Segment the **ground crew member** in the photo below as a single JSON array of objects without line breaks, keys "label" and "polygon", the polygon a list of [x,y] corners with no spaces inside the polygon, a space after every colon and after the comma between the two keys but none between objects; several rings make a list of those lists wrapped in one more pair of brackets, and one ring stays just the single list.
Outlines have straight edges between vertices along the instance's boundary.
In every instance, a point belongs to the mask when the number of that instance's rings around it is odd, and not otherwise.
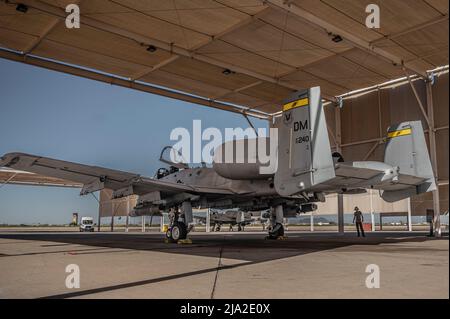
[{"label": "ground crew member", "polygon": [[357,233],[358,237],[360,237],[360,230],[362,235],[364,237],[365,237],[365,233],[363,227],[363,222],[364,220],[362,212],[360,211],[358,207],[356,207],[354,208],[354,212],[353,223],[357,224],[356,225]]}]

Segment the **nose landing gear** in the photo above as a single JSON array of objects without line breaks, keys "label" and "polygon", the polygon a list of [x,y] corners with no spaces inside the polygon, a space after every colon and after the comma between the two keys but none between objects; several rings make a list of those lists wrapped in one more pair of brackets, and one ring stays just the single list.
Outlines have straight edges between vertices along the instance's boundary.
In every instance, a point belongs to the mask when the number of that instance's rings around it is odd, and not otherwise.
[{"label": "nose landing gear", "polygon": [[187,234],[192,230],[192,219],[193,221],[192,212],[192,207],[190,202],[183,202],[182,209],[183,221],[179,220],[179,215],[178,208],[173,209],[169,214],[170,223],[170,227],[168,229],[166,233],[166,241],[172,243],[177,243],[181,244],[188,243],[193,243],[187,238]]},{"label": "nose landing gear", "polygon": [[167,230],[166,234],[166,238],[167,238],[169,242],[176,243],[180,240],[182,240],[186,239],[188,231],[187,232],[188,228],[183,222],[177,221],[173,223],[173,225]]}]

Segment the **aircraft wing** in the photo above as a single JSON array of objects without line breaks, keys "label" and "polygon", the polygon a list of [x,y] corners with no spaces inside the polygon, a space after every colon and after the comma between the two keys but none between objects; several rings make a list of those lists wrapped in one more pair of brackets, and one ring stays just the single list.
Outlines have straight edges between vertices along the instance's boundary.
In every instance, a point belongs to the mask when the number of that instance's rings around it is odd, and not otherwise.
[{"label": "aircraft wing", "polygon": [[4,166],[20,170],[62,179],[83,184],[81,195],[91,193],[106,188],[111,189],[119,193],[114,197],[119,197],[134,194],[140,195],[154,191],[159,191],[165,193],[196,192],[204,192],[204,190],[183,184],[170,182],[143,177],[137,174],[95,166],[86,165],[44,157],[22,153],[9,153],[0,158],[0,167]]}]

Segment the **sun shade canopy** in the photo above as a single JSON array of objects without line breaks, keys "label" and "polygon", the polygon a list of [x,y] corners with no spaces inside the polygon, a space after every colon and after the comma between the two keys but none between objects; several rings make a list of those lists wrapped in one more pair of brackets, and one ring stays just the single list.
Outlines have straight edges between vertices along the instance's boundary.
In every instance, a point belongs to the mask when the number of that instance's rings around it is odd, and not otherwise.
[{"label": "sun shade canopy", "polygon": [[[96,80],[222,109],[265,118],[279,111],[282,100],[298,89],[321,86],[323,97],[329,100],[347,92],[413,74],[426,76],[428,70],[448,64],[448,38],[449,34],[448,13],[448,0],[369,1],[361,0],[298,0],[294,1],[272,0],[173,0],[169,1],[149,0],[145,1],[129,0],[54,0],[36,1],[20,0],[21,8],[13,1],[0,1],[0,57],[43,67]],[[65,26],[66,4],[79,3],[81,17],[80,29],[70,29]],[[366,7],[370,2],[380,6],[381,26],[378,30],[366,28]]]}]

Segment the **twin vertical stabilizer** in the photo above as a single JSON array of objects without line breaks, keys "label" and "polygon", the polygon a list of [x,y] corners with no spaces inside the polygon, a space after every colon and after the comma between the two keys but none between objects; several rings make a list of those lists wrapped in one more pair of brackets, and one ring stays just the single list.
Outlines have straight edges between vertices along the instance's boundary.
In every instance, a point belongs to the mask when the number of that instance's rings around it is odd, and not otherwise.
[{"label": "twin vertical stabilizer", "polygon": [[278,142],[278,168],[274,179],[276,191],[283,196],[290,196],[301,192],[335,177],[335,173],[329,140],[324,111],[321,98],[320,87],[315,87],[308,90],[298,91],[285,101],[281,118],[278,118],[275,125],[278,129],[279,138]]}]

